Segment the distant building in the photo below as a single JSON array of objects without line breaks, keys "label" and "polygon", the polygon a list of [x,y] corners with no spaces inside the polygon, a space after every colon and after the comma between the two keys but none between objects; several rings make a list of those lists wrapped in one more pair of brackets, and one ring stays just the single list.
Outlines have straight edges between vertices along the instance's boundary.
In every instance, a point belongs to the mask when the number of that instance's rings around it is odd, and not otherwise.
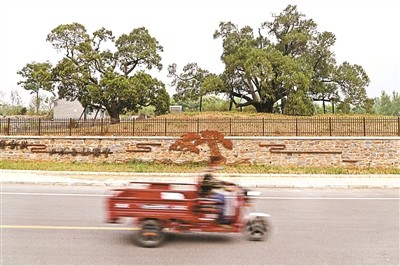
[{"label": "distant building", "polygon": [[171,105],[169,108],[170,113],[178,113],[182,112],[182,106],[180,105]]},{"label": "distant building", "polygon": [[[54,108],[54,119],[63,119],[67,118],[80,119],[86,120],[84,119],[95,119],[93,118],[99,119],[103,118],[105,115],[105,111],[104,109],[96,110],[85,110],[84,108],[79,101],[68,101],[64,99],[58,99],[55,101]],[[97,116],[96,118],[96,114],[97,112]]]}]

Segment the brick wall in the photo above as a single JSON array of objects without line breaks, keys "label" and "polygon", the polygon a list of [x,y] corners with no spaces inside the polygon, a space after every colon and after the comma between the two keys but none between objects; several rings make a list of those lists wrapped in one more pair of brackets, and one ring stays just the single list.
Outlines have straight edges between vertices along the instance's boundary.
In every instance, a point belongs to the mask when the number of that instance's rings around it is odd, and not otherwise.
[{"label": "brick wall", "polygon": [[23,136],[0,136],[0,160],[58,161],[101,162],[128,162],[133,160],[154,161],[165,163],[180,163],[208,161],[211,156],[219,156],[223,164],[231,165],[248,164],[266,164],[276,166],[322,166],[393,167],[400,168],[400,137],[246,137],[204,138],[195,135],[178,138],[174,137],[45,137]]}]

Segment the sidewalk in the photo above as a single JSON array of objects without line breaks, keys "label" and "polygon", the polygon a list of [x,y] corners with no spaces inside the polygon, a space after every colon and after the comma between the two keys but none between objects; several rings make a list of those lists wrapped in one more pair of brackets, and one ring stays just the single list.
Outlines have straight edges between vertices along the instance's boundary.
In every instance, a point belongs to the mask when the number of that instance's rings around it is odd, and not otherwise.
[{"label": "sidewalk", "polygon": [[[131,181],[144,181],[179,182],[184,182],[195,183],[199,173],[141,173],[75,172],[42,171],[20,170],[0,170],[0,178],[1,184],[24,184],[82,186],[109,186],[116,187],[125,186]],[[330,175],[294,174],[233,174],[215,173],[216,177],[234,182],[247,187],[260,188],[400,188],[400,175]]]}]

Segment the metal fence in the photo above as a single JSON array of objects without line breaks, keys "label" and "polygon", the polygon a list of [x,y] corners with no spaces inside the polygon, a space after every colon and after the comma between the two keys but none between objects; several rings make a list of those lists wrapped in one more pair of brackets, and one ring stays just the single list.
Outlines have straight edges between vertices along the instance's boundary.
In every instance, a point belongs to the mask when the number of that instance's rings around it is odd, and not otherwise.
[{"label": "metal fence", "polygon": [[117,124],[110,124],[108,119],[78,121],[74,119],[67,119],[21,118],[0,118],[0,135],[25,135],[48,136],[180,136],[189,132],[199,132],[207,130],[219,131],[226,136],[400,136],[400,117],[289,117],[287,118],[221,118],[205,119],[201,118],[185,119],[154,118],[141,120],[123,119]]}]

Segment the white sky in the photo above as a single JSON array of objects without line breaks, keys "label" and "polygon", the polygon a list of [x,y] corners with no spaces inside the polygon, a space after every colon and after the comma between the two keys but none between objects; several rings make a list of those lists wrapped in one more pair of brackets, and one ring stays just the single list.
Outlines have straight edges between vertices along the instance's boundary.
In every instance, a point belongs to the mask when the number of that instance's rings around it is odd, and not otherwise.
[{"label": "white sky", "polygon": [[222,49],[220,39],[214,40],[212,36],[220,21],[231,21],[241,27],[247,25],[256,30],[264,21],[271,21],[271,13],[278,14],[289,4],[297,5],[299,11],[305,14],[308,19],[313,19],[318,25],[318,31],[330,31],[336,35],[337,41],[333,49],[338,63],[345,61],[362,66],[370,77],[371,82],[367,90],[368,97],[379,97],[383,90],[390,94],[394,91],[399,92],[399,79],[400,75],[399,64],[399,10],[397,0],[251,0],[71,0],[0,0],[0,102],[10,102],[10,92],[13,88],[18,89],[26,104],[29,100],[29,93],[16,84],[22,78],[15,73],[31,61],[42,62],[48,60],[55,64],[60,56],[46,39],[47,34],[58,25],[78,22],[84,25],[90,33],[102,27],[112,30],[116,38],[125,33],[129,33],[132,29],[143,26],[153,35],[165,49],[161,55],[164,69],[156,76],[168,85],[171,81],[167,76],[167,66],[172,63],[177,63],[180,70],[188,62],[197,62],[200,67],[218,74],[222,72],[223,66],[220,60]]}]

